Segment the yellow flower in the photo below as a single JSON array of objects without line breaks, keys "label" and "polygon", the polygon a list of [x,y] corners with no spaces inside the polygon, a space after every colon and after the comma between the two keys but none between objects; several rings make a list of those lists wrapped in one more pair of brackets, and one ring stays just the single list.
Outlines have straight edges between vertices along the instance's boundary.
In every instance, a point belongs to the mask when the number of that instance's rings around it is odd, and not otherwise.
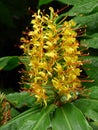
[{"label": "yellow flower", "polygon": [[53,69],[59,74],[63,73],[63,69],[60,63],[56,63],[56,67]]},{"label": "yellow flower", "polygon": [[39,102],[43,99],[43,100],[45,104],[46,105],[47,105],[46,101],[47,97],[45,94],[45,89],[42,88],[39,84],[35,83],[31,84],[31,86],[32,90],[33,88],[33,93],[37,99],[38,103]]},{"label": "yellow flower", "polygon": [[57,57],[57,53],[54,49],[54,51],[48,52],[45,54],[45,56],[55,58],[53,57]]},{"label": "yellow flower", "polygon": [[32,16],[33,18],[31,21],[32,26],[32,30],[28,32],[28,37],[26,36],[27,37],[20,40],[24,43],[20,46],[24,51],[24,55],[27,55],[29,59],[29,65],[27,62],[27,68],[28,68],[26,73],[24,76],[27,74],[28,79],[24,78],[29,85],[30,83],[30,89],[32,89],[35,96],[38,102],[42,103],[43,101],[45,105],[46,105],[48,98],[48,96],[51,97],[51,95],[49,95],[49,90],[48,92],[49,86],[47,89],[47,84],[51,84],[50,89],[55,92],[55,96],[56,98],[58,94],[60,98],[64,96],[66,101],[74,100],[77,96],[78,90],[79,92],[79,87],[81,87],[81,82],[78,76],[80,76],[81,71],[79,67],[79,66],[83,64],[81,60],[80,61],[79,56],[81,53],[79,50],[79,44],[76,38],[77,36],[77,32],[75,32],[73,28],[77,25],[76,24],[73,20],[67,21],[62,22],[58,24],[55,22],[58,17],[58,16],[54,11],[52,7],[50,7],[50,16],[47,14],[44,15],[40,10]]}]

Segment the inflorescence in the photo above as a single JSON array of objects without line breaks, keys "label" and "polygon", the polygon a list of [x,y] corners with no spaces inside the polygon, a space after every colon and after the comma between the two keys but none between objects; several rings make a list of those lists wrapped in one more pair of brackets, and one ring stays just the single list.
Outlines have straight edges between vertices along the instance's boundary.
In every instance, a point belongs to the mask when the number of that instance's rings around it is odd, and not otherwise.
[{"label": "inflorescence", "polygon": [[76,23],[72,20],[68,21],[62,21],[58,23],[56,23],[57,17],[58,19],[58,14],[54,12],[53,8],[51,6],[50,9],[50,15],[46,14],[44,15],[40,10],[32,16],[31,25],[32,23],[32,31],[29,31],[28,35],[25,37],[21,38],[22,43],[24,43],[19,47],[24,50],[24,55],[28,56],[29,62],[26,66],[27,66],[27,70],[24,71],[24,74],[22,78],[22,83],[25,84],[29,85],[29,90],[32,90],[32,94],[36,97],[38,102],[44,102],[46,105],[48,100],[51,96],[51,92],[49,96],[48,90],[50,84],[50,89],[52,89],[54,93],[54,95],[59,96],[60,100],[65,102],[76,99],[78,95],[81,88],[81,81],[78,77],[80,76],[81,71],[80,66],[83,64],[79,57],[82,54],[79,50],[79,43],[76,38],[77,37],[77,33],[75,30]]}]

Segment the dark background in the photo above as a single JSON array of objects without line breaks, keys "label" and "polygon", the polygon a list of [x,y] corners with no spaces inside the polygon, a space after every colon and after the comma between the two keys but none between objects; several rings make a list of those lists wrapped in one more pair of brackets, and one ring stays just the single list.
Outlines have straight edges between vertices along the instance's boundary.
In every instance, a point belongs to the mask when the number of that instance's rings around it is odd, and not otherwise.
[{"label": "dark background", "polygon": [[[33,12],[35,12],[37,8],[38,0],[0,0],[0,57],[9,56],[17,56],[22,55],[22,51],[19,48],[20,38],[22,35],[22,31],[24,31],[27,26],[29,26],[31,18],[32,13],[29,11],[28,10],[29,6],[31,8]],[[19,86],[18,81],[19,83],[21,74],[19,72],[22,66],[19,66],[10,71],[1,70],[0,73],[0,88],[6,91],[7,94],[8,88],[12,90],[17,91],[20,89]]]},{"label": "dark background", "polygon": [[[22,55],[23,52],[19,48],[20,39],[22,36],[23,35],[22,32],[25,31],[26,27],[29,27],[30,25],[31,18],[33,13],[37,11],[38,7],[39,0],[1,0],[0,3],[0,59],[1,57],[10,56],[18,56]],[[5,93],[8,93],[8,91],[19,91],[20,87],[19,83],[17,83],[21,81],[20,80],[21,75],[19,72],[23,66],[21,65],[19,65],[19,66],[9,71],[1,70],[0,73],[0,89],[5,91]],[[60,3],[56,0],[54,0],[49,3],[50,4],[43,5],[40,7],[43,11],[44,8],[45,10],[48,14],[48,9],[51,5],[53,7],[56,12],[57,10],[67,6],[65,5]],[[67,11],[67,10],[72,7],[68,7],[70,8],[66,8],[62,11]],[[9,90],[10,89],[12,90]]]}]

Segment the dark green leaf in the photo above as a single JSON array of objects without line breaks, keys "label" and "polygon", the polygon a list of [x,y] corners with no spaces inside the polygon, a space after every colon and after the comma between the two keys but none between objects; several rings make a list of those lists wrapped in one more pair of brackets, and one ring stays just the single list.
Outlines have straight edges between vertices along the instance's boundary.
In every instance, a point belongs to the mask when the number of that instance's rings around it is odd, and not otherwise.
[{"label": "dark green leaf", "polygon": [[87,89],[88,93],[85,94],[87,94],[89,98],[98,100],[98,86],[94,86],[92,87],[91,87]]},{"label": "dark green leaf", "polygon": [[23,130],[21,129],[28,130],[59,130],[77,130],[75,129],[84,130],[92,130],[92,129],[87,122],[83,115],[74,105],[70,104],[67,104],[62,107],[56,109],[56,107],[55,105],[51,105],[44,109],[40,112],[38,110],[34,110],[32,109],[25,112],[21,114],[16,117],[11,121],[5,125],[1,127],[1,129],[0,130],[6,130],[4,129],[11,130]]},{"label": "dark green leaf", "polygon": [[19,58],[16,56],[12,56],[11,58],[10,56],[7,64],[4,68],[4,70],[11,70],[17,67],[20,63]]},{"label": "dark green leaf", "polygon": [[12,93],[7,95],[6,98],[7,100],[13,104],[14,104],[15,107],[20,108],[24,106],[26,106],[30,107],[34,106],[34,102],[35,100],[33,96],[29,96],[31,95],[27,92],[22,92],[20,93]]},{"label": "dark green leaf", "polygon": [[0,70],[2,70],[7,64],[9,60],[9,58],[7,57],[4,57],[0,58]]},{"label": "dark green leaf", "polygon": [[97,32],[98,28],[98,12],[87,16],[83,15],[78,16],[73,19],[77,22],[75,23],[77,23],[83,26],[83,25],[87,25],[87,33],[91,33],[89,34]]},{"label": "dark green leaf", "polygon": [[20,112],[14,108],[13,107],[10,109],[11,113],[11,118],[13,118],[20,114],[22,112]]},{"label": "dark green leaf", "polygon": [[98,122],[90,122],[91,127],[92,125],[93,130],[98,130]]},{"label": "dark green leaf", "polygon": [[39,0],[38,7],[38,8],[43,5],[46,4],[50,3],[52,0]]},{"label": "dark green leaf", "polygon": [[93,48],[98,49],[98,33],[94,33],[96,34],[88,35],[87,34],[87,39],[82,40],[81,42],[82,44],[86,44],[88,48],[89,47]]},{"label": "dark green leaf", "polygon": [[11,70],[18,66],[20,61],[19,60],[18,56],[6,56],[8,57],[4,57],[0,58],[0,70],[4,69],[5,70]]},{"label": "dark green leaf", "polygon": [[43,109],[40,113],[39,110],[41,110],[37,108],[33,108],[21,114],[14,118],[10,122],[3,126],[2,126],[0,130],[6,130],[4,129],[11,130],[40,130],[38,129],[44,130],[48,130],[48,129],[50,126],[50,120],[49,115],[51,112],[52,111],[55,109],[55,105],[50,105],[50,106],[45,109]]},{"label": "dark green leaf", "polygon": [[58,108],[52,121],[53,130],[92,130],[92,129],[88,124],[86,120],[80,110],[77,108],[72,104],[65,104],[63,107],[59,108]]},{"label": "dark green leaf", "polygon": [[[81,2],[81,0],[57,0],[63,3],[71,5],[75,5]],[[83,0],[83,1],[84,1],[85,0]]]},{"label": "dark green leaf", "polygon": [[28,65],[30,62],[30,60],[28,56],[20,56],[19,58],[22,63],[24,64],[27,69],[28,69]]},{"label": "dark green leaf", "polygon": [[[51,124],[50,115],[50,113],[57,107],[55,105],[51,105],[49,106],[40,113],[40,116],[35,124],[32,128],[31,130],[33,129],[34,130],[39,130],[39,128],[42,130],[49,130],[47,129],[52,128]],[[53,130],[55,130],[54,128]],[[51,130],[52,129],[50,129],[50,130]]]},{"label": "dark green leaf", "polygon": [[88,75],[90,80],[94,80],[94,82],[90,83],[88,83],[89,86],[93,86],[91,85],[96,86],[98,83],[98,57],[97,56],[93,57],[95,56],[87,56],[83,58],[91,63],[84,64],[83,68],[86,70],[87,75]]},{"label": "dark green leaf", "polygon": [[[5,125],[1,127],[0,126],[0,130],[23,130],[21,128],[23,128],[25,126],[25,129],[24,130],[32,130],[31,127],[32,129],[32,125],[34,125],[39,117],[39,110],[41,109],[37,108],[33,107],[35,108],[32,108],[20,114],[11,120]],[[25,125],[26,124],[26,127]]]},{"label": "dark green leaf", "polygon": [[72,16],[80,14],[86,14],[92,12],[98,5],[98,0],[93,0],[95,1],[89,0],[60,0],[58,1],[62,2],[66,4],[71,4],[75,6],[68,12],[68,17],[69,15]]},{"label": "dark green leaf", "polygon": [[98,121],[98,100],[94,99],[93,99],[87,98],[89,99],[80,99],[75,102],[75,104],[83,113],[88,119],[91,119],[95,121]]}]

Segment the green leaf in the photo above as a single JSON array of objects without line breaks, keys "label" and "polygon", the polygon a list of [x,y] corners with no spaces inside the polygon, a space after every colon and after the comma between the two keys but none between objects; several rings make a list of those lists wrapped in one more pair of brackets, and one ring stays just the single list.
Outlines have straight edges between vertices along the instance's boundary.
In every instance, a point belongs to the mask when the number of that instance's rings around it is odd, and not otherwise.
[{"label": "green leaf", "polygon": [[98,122],[90,122],[91,127],[92,125],[93,130],[98,130]]},{"label": "green leaf", "polygon": [[11,70],[18,66],[20,61],[19,60],[18,56],[6,56],[8,57],[4,57],[0,58],[0,70],[4,69],[5,70]]},{"label": "green leaf", "polygon": [[91,119],[95,121],[98,121],[98,86],[94,86],[92,87],[87,89],[86,93],[84,94],[88,97],[84,99],[80,99],[76,101],[75,100],[75,105],[83,112],[86,117],[88,117],[88,119]]},{"label": "green leaf", "polygon": [[20,56],[19,59],[21,62],[22,63],[25,65],[27,71],[28,69],[29,71],[29,66],[28,65],[30,62],[30,58],[27,56]]},{"label": "green leaf", "polygon": [[7,95],[6,94],[6,99],[13,104],[14,104],[15,107],[20,108],[24,106],[26,106],[30,107],[34,106],[34,104],[35,98],[33,96],[29,96],[31,95],[27,92],[19,92],[21,93],[15,92],[17,93],[11,93]]},{"label": "green leaf", "polygon": [[83,26],[83,25],[87,25],[87,33],[91,33],[90,34],[97,32],[98,28],[98,12],[96,12],[96,13],[88,15],[89,16],[81,15],[74,18],[74,22],[75,20],[76,22],[77,23]]},{"label": "green leaf", "polygon": [[60,2],[71,5],[75,5],[81,2],[81,0],[57,0]]},{"label": "green leaf", "polygon": [[9,58],[7,57],[4,57],[0,58],[0,70],[2,70],[7,64],[9,60]]},{"label": "green leaf", "polygon": [[9,58],[7,65],[4,67],[4,70],[11,70],[15,68],[20,65],[20,62],[18,56],[12,56],[7,58]]},{"label": "green leaf", "polygon": [[[56,107],[55,105],[51,105],[49,106],[40,113],[40,116],[34,126],[33,128],[32,126],[33,130],[39,130],[39,128],[42,130],[46,130],[50,129],[51,130],[52,127],[51,124],[50,114],[53,112]],[[55,129],[54,128],[54,130],[55,130]]]},{"label": "green leaf", "polygon": [[52,122],[53,130],[92,130],[92,129],[88,124],[85,118],[79,109],[74,106],[73,104],[68,104],[70,103],[66,104],[62,107],[57,109],[57,110],[53,119],[52,118]]},{"label": "green leaf", "polygon": [[21,62],[25,64],[29,64],[30,60],[29,61],[29,56],[20,56],[19,58]]},{"label": "green leaf", "polygon": [[31,126],[35,124],[39,116],[39,112],[40,108],[36,107],[38,108],[34,107],[20,114],[11,120],[6,124],[0,127],[0,130],[22,130],[21,127],[22,129],[25,125],[26,123],[26,128],[25,126],[24,130],[33,130],[29,128],[33,127]]},{"label": "green leaf", "polygon": [[81,41],[82,44],[86,44],[88,48],[89,47],[93,48],[98,49],[98,33],[95,33],[91,35],[87,35],[87,38]]},{"label": "green leaf", "polygon": [[[98,100],[94,99],[93,99],[87,98],[89,99],[80,99],[75,102],[75,104],[83,113],[88,119],[91,119],[95,121],[98,121]],[[82,104],[82,105],[81,106],[81,104]]]},{"label": "green leaf", "polygon": [[84,64],[83,67],[84,68],[86,72],[89,77],[88,81],[90,78],[90,80],[94,80],[94,82],[90,83],[88,83],[89,88],[91,86],[96,86],[98,83],[98,57],[97,56],[93,57],[95,56],[86,56],[82,58],[84,58],[84,59],[90,62],[91,63]]},{"label": "green leaf", "polygon": [[48,130],[49,127],[50,129],[50,115],[49,115],[51,112],[52,111],[55,109],[55,105],[51,105],[49,106],[45,109],[41,110],[43,111],[38,111],[41,109],[37,108],[33,108],[29,110],[28,110],[25,112],[19,115],[12,120],[8,123],[0,128],[0,130],[7,130],[5,129],[10,130],[40,130],[38,129],[44,130]]},{"label": "green leaf", "polygon": [[50,3],[51,2],[53,1],[51,0],[39,0],[38,7],[38,8],[43,5],[46,4]]},{"label": "green leaf", "polygon": [[92,129],[87,122],[83,115],[80,111],[80,110],[76,108],[73,104],[65,104],[65,105],[57,109],[55,105],[51,105],[46,108],[42,109],[42,111],[39,111],[39,109],[33,109],[33,108],[21,114],[14,118],[10,122],[3,126],[2,126],[0,130],[6,130],[4,129],[11,130],[40,130],[38,129],[43,130],[75,130],[77,129],[82,130],[92,130]]},{"label": "green leaf", "polygon": [[70,4],[74,5],[72,9],[66,13],[68,13],[68,17],[69,15],[72,16],[80,14],[86,14],[92,12],[98,5],[98,0],[93,0],[95,1],[89,0],[60,0],[58,1],[62,2],[66,4]]},{"label": "green leaf", "polygon": [[86,93],[89,98],[98,100],[98,86],[94,86],[92,87],[91,87],[87,89],[88,93],[86,91]]},{"label": "green leaf", "polygon": [[15,110],[17,109],[12,107],[10,110],[11,114],[11,118],[13,118],[20,114],[21,112],[19,110]]}]

